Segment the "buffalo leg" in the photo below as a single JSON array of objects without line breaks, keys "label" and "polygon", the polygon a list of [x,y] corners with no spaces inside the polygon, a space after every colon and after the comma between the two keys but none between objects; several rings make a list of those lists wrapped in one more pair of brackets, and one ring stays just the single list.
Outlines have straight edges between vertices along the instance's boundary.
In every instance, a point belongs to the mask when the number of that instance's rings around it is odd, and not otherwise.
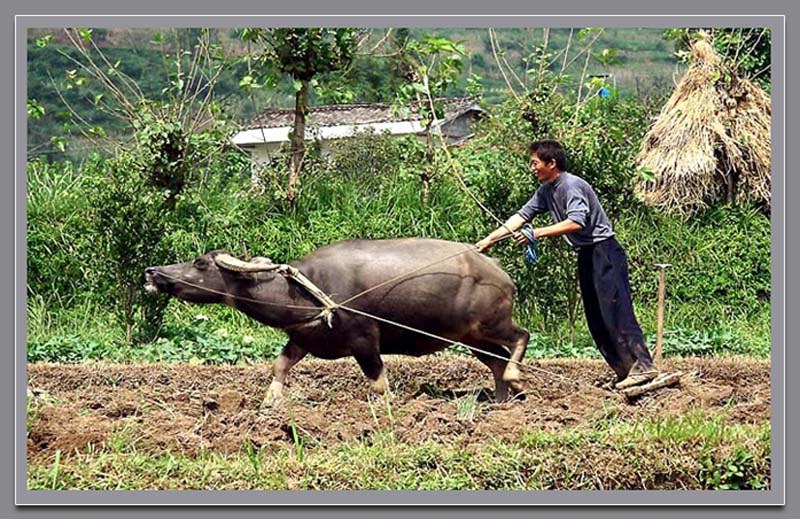
[{"label": "buffalo leg", "polygon": [[380,394],[384,394],[389,390],[389,385],[385,367],[377,350],[374,355],[370,354],[362,355],[354,355],[365,376],[369,379],[371,388],[374,393]]},{"label": "buffalo leg", "polygon": [[493,313],[475,327],[477,331],[475,337],[484,343],[488,342],[501,346],[507,347],[511,350],[510,359],[506,366],[502,377],[504,381],[519,385],[521,377],[518,366],[524,357],[530,335],[525,329],[516,326],[512,320],[512,302],[511,297],[498,302],[495,306]]},{"label": "buffalo leg", "polygon": [[376,393],[381,394],[387,393],[389,388],[388,380],[380,353],[380,332],[378,327],[372,322],[366,319],[359,322],[354,322],[353,332],[348,342],[353,356],[356,360],[364,374],[370,382],[371,390]]},{"label": "buffalo leg", "polygon": [[507,364],[503,377],[506,382],[519,384],[521,378],[518,366],[523,360],[527,347],[530,335],[527,331],[512,325],[511,332],[501,338],[504,344],[510,343],[511,347],[511,353],[510,360]]},{"label": "buffalo leg", "polygon": [[503,402],[514,396],[522,391],[522,385],[517,381],[513,381],[509,382],[504,379],[504,374],[507,370],[508,362],[501,358],[497,358],[495,355],[505,358],[509,358],[509,353],[505,347],[493,344],[488,344],[484,343],[476,347],[494,355],[489,355],[473,350],[472,353],[483,363],[490,369],[494,377],[495,385],[495,402]]},{"label": "buffalo leg", "polygon": [[354,341],[351,346],[355,358],[365,376],[369,379],[372,391],[378,394],[385,394],[389,388],[388,377],[381,357],[377,340],[372,340],[368,337],[362,337]]},{"label": "buffalo leg", "polygon": [[283,349],[281,353],[274,363],[273,373],[274,377],[270,385],[265,398],[262,404],[262,407],[274,405],[282,399],[283,395],[283,390],[286,378],[291,368],[305,356],[307,352],[292,342],[288,342]]}]

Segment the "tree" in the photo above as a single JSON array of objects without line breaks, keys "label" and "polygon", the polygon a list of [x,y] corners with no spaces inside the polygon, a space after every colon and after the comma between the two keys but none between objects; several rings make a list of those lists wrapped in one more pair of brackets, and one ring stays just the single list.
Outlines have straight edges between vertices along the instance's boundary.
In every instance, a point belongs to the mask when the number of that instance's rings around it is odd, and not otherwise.
[{"label": "tree", "polygon": [[260,56],[262,64],[268,68],[274,67],[278,72],[288,74],[292,77],[294,83],[295,99],[295,116],[291,138],[289,176],[286,197],[290,204],[294,202],[297,196],[305,149],[304,139],[309,102],[309,92],[313,78],[317,76],[339,70],[350,64],[357,46],[356,40],[359,30],[343,28],[330,29],[326,28],[278,28],[274,29],[246,29],[242,34],[243,39],[260,43],[265,47]]},{"label": "tree", "polygon": [[400,28],[393,31],[390,38],[390,47],[393,51],[388,59],[389,73],[389,84],[392,91],[396,92],[405,85],[413,81],[414,76],[413,71],[413,64],[408,54],[408,43],[410,39],[410,30],[407,28]]},{"label": "tree", "polygon": [[466,51],[462,43],[446,39],[427,36],[419,40],[407,38],[402,40],[403,46],[399,54],[402,58],[398,66],[400,71],[405,71],[408,82],[399,89],[397,99],[401,104],[419,111],[425,123],[426,149],[425,168],[420,174],[423,184],[422,196],[424,201],[428,198],[431,183],[435,175],[434,160],[433,125],[435,121],[444,116],[440,99],[456,81],[463,68]]},{"label": "tree", "polygon": [[[214,97],[214,87],[225,63],[219,47],[211,43],[211,31],[204,29],[197,33],[191,49],[176,48],[175,52],[164,56],[168,72],[161,99],[154,99],[145,95],[137,81],[122,72],[119,61],[113,63],[94,40],[92,29],[69,29],[64,32],[76,54],[62,54],[76,67],[66,71],[65,89],[77,91],[101,111],[120,122],[125,129],[118,139],[111,138],[102,126],[89,124],[59,90],[59,96],[66,108],[74,129],[93,144],[97,150],[106,149],[114,156],[104,163],[106,174],[96,180],[90,200],[94,213],[90,216],[96,227],[97,247],[108,259],[105,266],[115,281],[114,305],[125,323],[128,341],[145,341],[153,339],[162,321],[167,299],[148,295],[141,290],[144,267],[174,261],[164,239],[187,208],[183,201],[187,192],[214,168],[213,160],[224,150],[230,130]],[[42,111],[29,102],[29,110],[34,118]]]}]

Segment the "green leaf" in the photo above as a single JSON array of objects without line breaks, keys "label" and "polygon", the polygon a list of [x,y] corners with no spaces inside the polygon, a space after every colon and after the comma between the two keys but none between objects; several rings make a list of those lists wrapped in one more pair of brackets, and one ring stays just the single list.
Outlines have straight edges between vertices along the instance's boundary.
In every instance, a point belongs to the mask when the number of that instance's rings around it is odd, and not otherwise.
[{"label": "green leaf", "polygon": [[651,168],[647,167],[643,167],[639,169],[637,173],[638,173],[640,177],[647,181],[655,181],[656,177]]},{"label": "green leaf", "polygon": [[256,81],[254,77],[250,75],[246,75],[240,79],[239,83],[239,87],[246,90],[255,89],[261,88],[261,85]]},{"label": "green leaf", "polygon": [[580,30],[577,34],[577,40],[580,41],[586,38],[592,34],[597,32],[601,30],[600,28],[593,28],[589,27],[591,28],[585,28]]},{"label": "green leaf", "polygon": [[65,152],[67,144],[66,138],[59,136],[54,136],[50,138],[50,143],[57,149],[62,152]]},{"label": "green leaf", "polygon": [[105,135],[107,135],[104,129],[100,126],[94,126],[90,128],[89,127],[88,134],[93,136],[102,138],[107,136]]},{"label": "green leaf", "polygon": [[254,41],[258,39],[261,34],[261,29],[257,28],[243,28],[240,37],[244,41]]},{"label": "green leaf", "polygon": [[27,100],[27,115],[33,120],[38,120],[45,115],[45,108],[34,99],[31,98]]},{"label": "green leaf", "polygon": [[77,30],[79,36],[85,43],[89,43],[91,40],[92,33],[93,29],[78,29],[78,32]]},{"label": "green leaf", "polygon": [[37,39],[36,42],[37,47],[42,48],[46,47],[49,44],[53,41],[53,36],[52,34],[49,34]]},{"label": "green leaf", "polygon": [[423,94],[427,94],[427,90],[424,84],[422,83],[416,82],[411,84],[411,87],[413,91]]}]

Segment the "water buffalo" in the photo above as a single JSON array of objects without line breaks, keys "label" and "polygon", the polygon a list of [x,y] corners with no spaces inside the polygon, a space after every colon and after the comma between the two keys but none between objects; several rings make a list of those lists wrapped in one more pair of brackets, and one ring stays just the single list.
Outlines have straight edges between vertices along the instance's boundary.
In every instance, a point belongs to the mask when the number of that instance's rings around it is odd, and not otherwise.
[{"label": "water buffalo", "polygon": [[[409,238],[386,240],[354,240],[339,242],[321,248],[290,264],[338,303],[373,287],[377,288],[349,302],[347,306],[500,355],[502,359],[475,352],[476,357],[490,368],[494,376],[496,401],[503,401],[521,391],[520,373],[516,365],[504,359],[522,360],[530,334],[512,322],[514,284],[495,261],[477,252],[473,245],[440,240]],[[274,376],[264,403],[280,400],[288,371],[308,353],[325,360],[353,356],[377,393],[384,393],[389,386],[381,354],[423,355],[446,349],[447,343],[340,308],[333,313],[330,322],[320,317],[321,303],[294,280],[284,275],[268,257],[242,261],[222,251],[211,251],[190,262],[146,268],[146,290],[162,292],[194,303],[222,303],[238,309],[261,323],[285,330],[290,338],[274,365]]]}]

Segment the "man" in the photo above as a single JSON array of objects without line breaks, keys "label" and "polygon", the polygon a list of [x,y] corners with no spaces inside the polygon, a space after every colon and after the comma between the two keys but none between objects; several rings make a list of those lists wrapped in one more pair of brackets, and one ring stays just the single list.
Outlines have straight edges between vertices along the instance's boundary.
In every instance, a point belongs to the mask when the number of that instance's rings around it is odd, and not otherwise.
[{"label": "man", "polygon": [[643,335],[634,313],[625,253],[614,237],[612,226],[591,186],[584,180],[566,171],[566,153],[558,141],[546,140],[533,142],[528,148],[531,158],[531,166],[541,184],[530,200],[501,226],[477,243],[478,250],[483,253],[495,242],[511,234],[519,244],[527,244],[529,239],[516,231],[539,214],[550,212],[555,223],[549,226],[533,229],[533,237],[537,239],[554,236],[564,236],[568,243],[577,250],[580,286],[588,325],[594,341],[607,362],[617,375],[616,388],[621,389],[645,383],[658,375],[644,341]]}]

